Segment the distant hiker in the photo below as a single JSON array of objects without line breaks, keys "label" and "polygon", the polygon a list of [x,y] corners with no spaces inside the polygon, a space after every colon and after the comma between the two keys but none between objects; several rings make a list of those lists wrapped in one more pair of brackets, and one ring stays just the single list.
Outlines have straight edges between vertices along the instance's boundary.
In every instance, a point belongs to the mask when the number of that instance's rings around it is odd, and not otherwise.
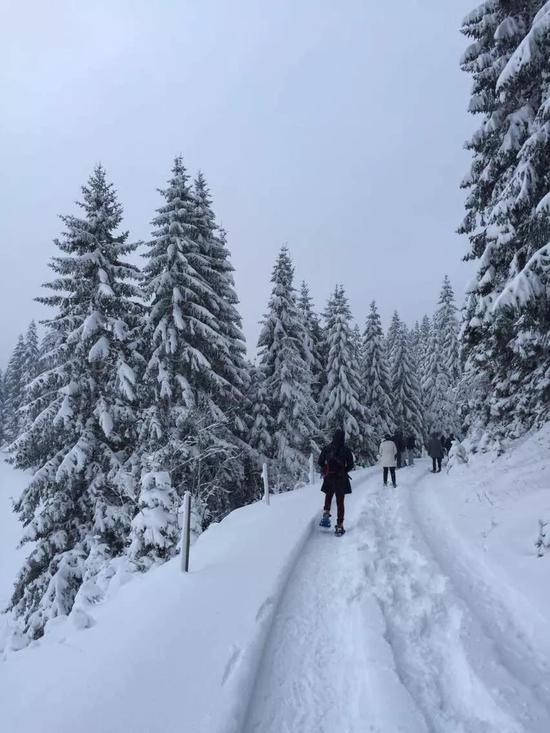
[{"label": "distant hiker", "polygon": [[433,466],[432,471],[433,473],[441,471],[442,459],[444,454],[444,450],[441,441],[438,437],[436,433],[433,433],[428,443],[427,448],[429,456],[432,458],[432,464]]},{"label": "distant hiker", "polygon": [[391,475],[392,483],[393,487],[396,488],[396,467],[398,451],[394,440],[391,435],[386,435],[380,444],[378,457],[383,470],[383,480],[384,486],[387,486],[388,472],[389,471]]},{"label": "distant hiker", "polygon": [[450,433],[447,439],[446,446],[447,454],[449,454],[451,450],[453,444],[455,440],[455,437],[453,433]]},{"label": "distant hiker", "polygon": [[408,457],[408,465],[413,467],[414,463],[414,456],[416,448],[416,439],[415,435],[411,433],[407,436],[406,445]]},{"label": "distant hiker", "polygon": [[445,435],[443,433],[440,437],[440,441],[442,446],[444,455],[446,455],[448,451],[447,450],[447,439]]},{"label": "distant hiker", "polygon": [[392,439],[395,444],[397,452],[396,463],[396,468],[402,468],[403,455],[405,448],[405,442],[401,431],[397,431]]},{"label": "distant hiker", "polygon": [[337,535],[344,534],[344,496],[351,493],[351,486],[348,474],[354,467],[354,461],[352,451],[345,445],[345,435],[343,430],[337,429],[334,434],[332,442],[322,450],[317,463],[321,467],[324,478],[321,491],[325,493],[324,511],[321,526],[330,527],[330,513],[333,496],[336,495],[337,511],[337,523],[335,529]]}]

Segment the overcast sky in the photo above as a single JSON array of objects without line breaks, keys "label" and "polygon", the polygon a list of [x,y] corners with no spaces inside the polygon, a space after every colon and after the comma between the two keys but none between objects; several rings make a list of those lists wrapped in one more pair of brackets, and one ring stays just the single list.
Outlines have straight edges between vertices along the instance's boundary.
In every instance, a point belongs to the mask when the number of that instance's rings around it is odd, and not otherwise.
[{"label": "overcast sky", "polygon": [[448,272],[460,298],[470,272],[461,260],[467,243],[454,232],[462,217],[463,195],[458,186],[470,160],[462,145],[475,124],[466,113],[470,81],[459,69],[459,58],[466,44],[459,32],[461,18],[476,5],[475,0],[276,0],[96,0],[88,3],[64,0],[2,0],[0,7],[0,309],[0,364],[4,365],[20,331],[46,311],[32,300],[49,277],[47,263],[54,250],[52,240],[60,231],[59,214],[72,213],[82,185],[97,162],[103,162],[125,208],[125,224],[134,239],[147,239],[154,210],[160,203],[156,188],[165,184],[175,154],[182,152],[191,174],[201,167],[210,185],[218,217],[228,232],[249,349],[256,344],[259,320],[266,307],[274,258],[282,243],[287,243],[295,260],[297,281],[306,279],[320,308],[337,282],[345,285],[356,320],[363,322],[371,299],[377,300],[386,324],[395,308],[410,323],[434,308],[443,275]]}]

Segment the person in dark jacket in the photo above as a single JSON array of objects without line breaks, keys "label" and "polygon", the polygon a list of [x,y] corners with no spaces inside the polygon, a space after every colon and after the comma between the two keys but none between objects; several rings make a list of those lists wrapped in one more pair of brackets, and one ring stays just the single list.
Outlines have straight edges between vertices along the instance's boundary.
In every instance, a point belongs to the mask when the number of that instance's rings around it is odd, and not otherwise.
[{"label": "person in dark jacket", "polygon": [[354,460],[352,452],[345,444],[345,435],[343,430],[337,429],[334,434],[332,441],[328,446],[324,447],[319,456],[318,463],[323,473],[324,478],[321,491],[325,493],[324,511],[323,518],[321,522],[322,526],[330,526],[330,513],[333,496],[336,496],[337,510],[337,523],[335,529],[336,534],[344,534],[343,524],[344,520],[344,496],[351,493],[351,484],[348,474],[354,467]]},{"label": "person in dark jacket", "polygon": [[443,449],[443,454],[446,455],[447,453],[447,439],[445,435],[443,433],[440,437],[440,441]]},{"label": "person in dark jacket", "polygon": [[414,466],[414,456],[416,449],[416,436],[412,433],[408,435],[406,442],[407,454],[407,461],[409,466]]},{"label": "person in dark jacket", "polygon": [[427,447],[428,453],[432,459],[432,464],[433,466],[432,471],[433,473],[441,471],[442,462],[444,451],[441,441],[438,437],[436,433],[433,433],[428,443]]},{"label": "person in dark jacket", "polygon": [[393,437],[393,442],[395,443],[397,450],[397,469],[401,468],[403,464],[403,453],[405,449],[405,442],[401,431],[397,431]]}]

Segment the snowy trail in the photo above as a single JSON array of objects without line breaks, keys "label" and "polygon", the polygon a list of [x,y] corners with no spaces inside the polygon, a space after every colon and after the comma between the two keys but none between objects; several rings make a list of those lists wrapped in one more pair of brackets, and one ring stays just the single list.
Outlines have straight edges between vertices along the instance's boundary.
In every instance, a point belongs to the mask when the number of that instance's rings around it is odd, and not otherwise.
[{"label": "snowy trail", "polygon": [[354,484],[354,493],[347,501],[346,535],[342,538],[334,538],[332,530],[323,531],[316,527],[291,577],[276,614],[254,690],[244,730],[248,733],[310,733],[364,733],[368,731],[379,733],[424,733],[427,729],[407,690],[403,687],[394,668],[391,649],[384,639],[384,623],[374,598],[368,591],[362,554],[365,550],[361,508],[370,501],[366,491],[376,480],[371,472]]},{"label": "snowy trail", "polygon": [[368,471],[356,485],[348,506],[347,535],[341,540],[315,530],[292,574],[273,622],[250,705],[244,733],[284,733],[296,730],[314,733],[405,732],[456,733],[547,733],[550,729],[549,676],[543,656],[534,654],[532,647],[506,616],[506,612],[489,593],[481,601],[478,596],[487,590],[473,578],[457,578],[428,536],[417,515],[414,491],[427,479],[425,464],[399,472],[400,487],[396,492],[381,489],[379,476]]}]

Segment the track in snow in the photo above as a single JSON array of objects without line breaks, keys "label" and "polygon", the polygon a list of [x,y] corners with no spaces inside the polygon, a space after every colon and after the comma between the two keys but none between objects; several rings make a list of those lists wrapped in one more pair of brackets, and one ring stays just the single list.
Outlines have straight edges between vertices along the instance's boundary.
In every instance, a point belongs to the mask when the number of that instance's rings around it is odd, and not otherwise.
[{"label": "track in snow", "polygon": [[[532,687],[533,667],[511,664],[466,594],[460,594],[425,540],[410,508],[408,493],[426,469],[422,466],[398,472],[402,484],[396,493],[379,488],[380,477],[369,472],[355,485],[347,507],[347,534],[339,539],[316,528],[290,577],[274,619],[251,700],[244,731],[250,733],[549,733],[550,709]],[[521,639],[514,639],[515,655],[521,655]],[[539,680],[543,690],[547,681]]]}]

